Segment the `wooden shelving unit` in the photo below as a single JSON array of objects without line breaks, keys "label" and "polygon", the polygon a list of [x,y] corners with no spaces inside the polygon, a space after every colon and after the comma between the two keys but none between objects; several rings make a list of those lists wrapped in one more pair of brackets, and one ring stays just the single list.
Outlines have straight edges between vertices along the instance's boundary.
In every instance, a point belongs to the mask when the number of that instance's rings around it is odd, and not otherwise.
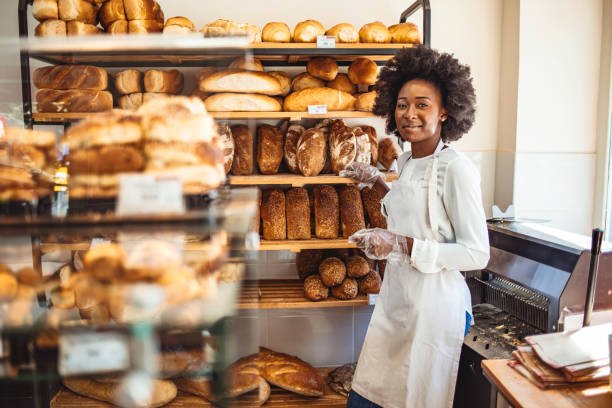
[{"label": "wooden shelving unit", "polygon": [[[239,185],[290,185],[294,187],[299,187],[310,184],[353,184],[357,182],[351,178],[341,177],[331,174],[324,174],[313,177],[309,177],[293,174],[276,174],[274,175],[269,175],[229,176],[230,184],[238,186]],[[397,179],[397,172],[385,172],[386,180],[390,182]]]},{"label": "wooden shelving unit", "polygon": [[368,305],[368,299],[367,295],[359,295],[355,298],[350,300],[341,300],[330,297],[327,300],[316,302],[311,301],[304,296],[303,282],[294,278],[293,280],[249,280],[244,282],[239,300],[237,306],[240,309],[270,309],[293,308],[326,308],[333,307],[364,306]]},{"label": "wooden shelving unit", "polygon": [[[321,397],[307,397],[303,396],[271,386],[271,393],[270,397],[263,407],[268,408],[301,408],[305,407],[326,408],[342,408],[346,407],[347,399],[333,391],[326,385],[325,388],[325,394]],[[116,406],[104,402],[84,397],[76,394],[62,387],[51,401],[50,408],[112,408]],[[170,408],[215,408],[212,404],[200,397],[185,392],[179,391],[178,396],[172,401],[163,407]],[[253,392],[241,396],[235,399],[231,405],[232,407],[249,408],[254,408],[258,407],[256,402],[257,394]],[[325,378],[329,372],[334,368],[318,368],[319,373]]]},{"label": "wooden shelving unit", "polygon": [[355,244],[349,243],[347,239],[339,238],[341,239],[320,239],[298,240],[283,240],[275,241],[261,240],[260,243],[259,250],[264,251],[289,250],[293,252],[298,252],[305,249],[326,249],[349,248],[356,248]]}]

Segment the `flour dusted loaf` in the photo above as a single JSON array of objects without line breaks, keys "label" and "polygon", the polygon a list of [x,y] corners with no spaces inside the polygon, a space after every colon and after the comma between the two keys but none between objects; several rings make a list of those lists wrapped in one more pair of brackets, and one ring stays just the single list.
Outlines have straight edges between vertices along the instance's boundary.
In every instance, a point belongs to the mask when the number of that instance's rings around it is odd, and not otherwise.
[{"label": "flour dusted loaf", "polygon": [[262,124],[257,130],[258,139],[257,142],[257,162],[260,173],[265,174],[276,174],[283,159],[284,136],[278,128],[267,124]]},{"label": "flour dusted loaf", "polygon": [[35,69],[33,73],[33,81],[35,86],[40,89],[45,88],[59,90],[80,89],[101,91],[107,89],[108,85],[108,74],[104,69],[87,65],[60,65],[56,66],[48,66]]},{"label": "flour dusted loaf", "polygon": [[224,92],[225,93],[216,93],[206,98],[205,102],[206,108],[209,112],[228,111],[281,111],[282,105],[277,99],[266,95],[258,94],[248,94]]},{"label": "flour dusted loaf", "polygon": [[342,119],[332,120],[330,126],[329,147],[332,171],[337,175],[338,173],[356,160],[358,149],[357,142],[357,138],[352,128],[346,126]]},{"label": "flour dusted loaf", "polygon": [[324,87],[318,87],[305,89],[289,94],[284,101],[284,111],[307,111],[309,105],[327,105],[328,111],[345,110],[354,110],[355,99],[351,94],[335,89]]},{"label": "flour dusted loaf", "polygon": [[401,149],[395,139],[390,137],[386,137],[379,141],[378,150],[378,160],[381,165],[387,170],[389,170],[393,164],[393,163],[401,154]]},{"label": "flour dusted loaf", "polygon": [[310,177],[319,175],[325,163],[324,161],[324,157],[326,146],[325,138],[322,132],[316,128],[312,128],[307,130],[303,133],[298,141],[297,150],[297,156],[298,166],[302,175]]},{"label": "flour dusted loaf", "polygon": [[338,238],[339,234],[339,217],[340,211],[338,194],[334,188],[328,185],[314,187],[313,194],[315,226],[315,234],[317,238],[324,239],[331,239]]},{"label": "flour dusted loaf", "polygon": [[112,110],[113,105],[113,99],[112,94],[106,91],[86,90],[63,90],[41,89],[36,92],[35,97],[39,112],[100,112]]},{"label": "flour dusted loaf", "polygon": [[290,172],[295,174],[299,174],[300,170],[298,165],[297,150],[299,140],[302,135],[305,132],[305,128],[300,125],[294,124],[289,126],[285,135],[284,152],[284,156],[285,162]]},{"label": "flour dusted loaf", "polygon": [[375,128],[371,126],[361,125],[360,127],[368,136],[370,144],[371,162],[369,163],[373,166],[376,166],[378,161],[378,138],[377,133]]},{"label": "flour dusted loaf", "polygon": [[365,224],[363,207],[359,189],[354,185],[347,185],[340,188],[339,195],[340,209],[340,213],[342,228],[342,233],[344,238],[348,238],[357,231],[365,228]]},{"label": "flour dusted loaf", "polygon": [[261,375],[271,384],[289,391],[302,395],[316,397],[324,395],[325,383],[323,379],[311,365],[302,360],[297,357],[282,353],[276,352],[266,348],[260,347],[258,363]]},{"label": "flour dusted loaf", "polygon": [[285,203],[285,196],[282,190],[278,189],[263,190],[261,209],[261,215],[263,234],[263,238],[267,240],[282,240],[286,239],[286,226]]},{"label": "flour dusted loaf", "polygon": [[232,164],[232,174],[237,175],[249,175],[254,173],[254,160],[253,153],[254,143],[253,136],[246,125],[237,125],[232,127],[231,128],[231,132],[234,139],[234,156]]},{"label": "flour dusted loaf", "polygon": [[369,164],[371,160],[370,146],[370,142],[368,134],[363,131],[360,127],[353,127],[352,130],[355,136],[357,149],[355,157],[355,162]]},{"label": "flour dusted loaf", "polygon": [[361,192],[364,209],[368,217],[370,228],[380,228],[387,229],[387,224],[386,219],[382,213],[381,208],[381,200],[387,193],[379,186],[376,183],[372,188],[368,187],[363,188]]},{"label": "flour dusted loaf", "polygon": [[319,275],[309,275],[304,281],[304,290],[306,298],[312,301],[319,301],[327,299],[329,295],[329,288],[324,285]]},{"label": "flour dusted loaf", "polygon": [[285,196],[286,206],[287,234],[287,239],[291,240],[310,239],[310,210],[307,190],[303,188],[292,188],[287,191]]}]

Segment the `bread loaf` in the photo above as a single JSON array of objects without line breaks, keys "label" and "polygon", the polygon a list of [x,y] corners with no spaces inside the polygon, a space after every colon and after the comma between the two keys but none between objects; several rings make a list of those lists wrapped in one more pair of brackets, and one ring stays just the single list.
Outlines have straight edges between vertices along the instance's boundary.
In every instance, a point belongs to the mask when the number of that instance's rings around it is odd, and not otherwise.
[{"label": "bread loaf", "polygon": [[162,25],[164,21],[164,15],[158,3],[153,0],[123,0],[125,13],[127,20],[154,20],[161,21]]},{"label": "bread loaf", "polygon": [[113,22],[110,25],[105,28],[105,32],[108,34],[115,35],[121,35],[128,34],[129,32],[128,20],[118,20]]},{"label": "bread loaf", "polygon": [[251,231],[260,234],[260,224],[261,216],[260,212],[262,199],[262,192],[260,188],[256,186],[257,192],[257,203],[256,212],[255,216],[253,220],[252,227]]},{"label": "bread loaf", "polygon": [[324,285],[319,275],[311,275],[306,277],[304,281],[304,290],[306,298],[312,301],[319,301],[327,299],[329,295],[329,288]]},{"label": "bread loaf", "polygon": [[420,39],[418,27],[415,24],[408,22],[405,23],[395,24],[388,27],[390,33],[391,39],[391,43],[409,43],[418,44],[420,43]]},{"label": "bread loaf", "polygon": [[327,83],[327,87],[339,90],[347,93],[354,94],[356,93],[356,86],[349,79],[347,74],[342,73],[337,75],[335,79]]},{"label": "bread loaf", "polygon": [[389,31],[385,25],[381,21],[377,21],[372,23],[366,24],[361,28],[359,32],[360,42],[365,43],[389,43],[391,37]]},{"label": "bread loaf", "polygon": [[282,240],[286,239],[285,196],[281,189],[271,189],[263,191],[261,209],[261,215],[263,234],[263,238],[267,240]]},{"label": "bread loaf", "polygon": [[349,300],[355,298],[358,294],[358,290],[359,292],[357,281],[353,278],[348,277],[343,280],[341,284],[331,288],[332,296],[338,299],[343,300]]},{"label": "bread loaf", "polygon": [[363,204],[369,220],[370,228],[381,228],[386,229],[387,227],[386,219],[381,211],[381,200],[387,193],[379,186],[375,185],[373,188],[366,187],[361,191]]},{"label": "bread loaf", "polygon": [[358,284],[360,292],[368,294],[374,294],[379,293],[382,283],[381,278],[378,273],[374,270],[370,270],[370,271],[366,276],[359,280]]},{"label": "bread loaf", "polygon": [[361,128],[368,136],[370,143],[371,162],[370,163],[372,166],[376,166],[378,161],[378,140],[377,133],[374,127],[370,126],[360,125]]},{"label": "bread loaf", "polygon": [[294,77],[291,82],[291,90],[294,92],[309,88],[325,87],[325,83],[322,79],[316,78],[307,72],[303,72]]},{"label": "bread loaf", "polygon": [[291,240],[310,239],[310,210],[307,190],[303,188],[291,188],[286,193],[286,208],[287,230],[287,239]]},{"label": "bread loaf", "polygon": [[359,42],[359,35],[356,29],[352,24],[346,23],[341,23],[334,26],[327,30],[326,35],[336,36],[336,42],[341,43],[355,43]]},{"label": "bread loaf", "polygon": [[339,196],[341,221],[343,237],[348,238],[357,231],[365,228],[364,212],[359,189],[354,185],[347,185],[340,188]]},{"label": "bread loaf", "polygon": [[294,29],[293,38],[293,42],[304,43],[309,43],[316,42],[316,37],[325,34],[325,30],[322,24],[315,20],[307,20],[298,23]]},{"label": "bread loaf", "polygon": [[143,88],[142,85],[142,80],[143,76],[142,72],[134,69],[130,69],[123,71],[119,72],[115,75],[114,82],[115,88],[117,92],[124,95],[136,93],[141,93]]},{"label": "bread loaf", "polygon": [[329,139],[331,119],[326,118],[317,123],[314,127],[323,132],[324,137],[326,142],[326,150],[324,155],[324,159],[325,163],[321,172],[325,174],[332,173],[331,154],[330,155]]},{"label": "bread loaf", "polygon": [[257,132],[258,136],[257,145],[257,162],[260,173],[265,174],[276,174],[283,158],[284,136],[276,127],[266,124],[259,126]]},{"label": "bread loaf", "polygon": [[323,250],[303,250],[299,252],[296,256],[296,266],[299,278],[304,280],[307,276],[318,274],[318,269],[319,265],[323,258]]},{"label": "bread loaf", "polygon": [[281,71],[268,71],[267,74],[271,76],[277,80],[280,83],[281,87],[281,96],[285,96],[289,94],[291,91],[291,78],[285,72]]},{"label": "bread loaf", "polygon": [[63,90],[41,89],[36,92],[35,97],[38,107],[38,112],[50,112],[54,113],[61,112],[99,112],[111,110],[113,106],[113,99],[111,93],[104,91],[82,90]]},{"label": "bread loaf", "polygon": [[288,129],[285,136],[284,152],[284,156],[285,162],[288,168],[291,173],[299,174],[300,170],[298,165],[297,152],[298,143],[301,136],[304,133],[305,129],[302,125],[291,125]]},{"label": "bread loaf", "polygon": [[274,351],[261,347],[258,358],[258,363],[261,375],[271,384],[289,391],[302,395],[315,397],[323,395],[325,390],[325,383],[323,379],[311,365],[296,357]]},{"label": "bread loaf", "polygon": [[262,42],[261,30],[256,26],[243,23],[237,23],[230,20],[219,19],[211,23],[207,24],[200,30],[204,35],[206,37],[233,36],[241,36],[245,35],[248,36],[251,42]]},{"label": "bread loaf", "polygon": [[328,111],[345,110],[354,110],[355,98],[350,94],[335,89],[323,87],[305,89],[289,94],[284,101],[284,111],[307,111],[309,105],[327,105]]},{"label": "bread loaf", "polygon": [[377,263],[378,270],[380,275],[381,279],[384,278],[385,270],[386,270],[387,260],[378,260]]},{"label": "bread loaf", "polygon": [[357,156],[357,139],[353,130],[345,125],[342,119],[332,120],[330,127],[329,145],[330,149],[330,156],[332,169],[335,174],[339,174],[341,170],[345,168],[350,164],[354,162]]},{"label": "bread loaf", "polygon": [[210,112],[239,111],[281,111],[281,102],[267,95],[255,94],[228,93],[220,93],[214,94],[205,99],[206,110]]},{"label": "bread loaf", "polygon": [[40,89],[46,88],[60,90],[76,89],[95,90],[105,90],[108,86],[108,74],[104,69],[92,66],[84,65],[59,65],[57,66],[49,66],[35,69],[33,73],[33,81],[35,86]]},{"label": "bread loaf", "polygon": [[325,81],[330,81],[335,79],[338,73],[338,66],[335,60],[329,57],[312,57],[307,64],[307,72],[313,76],[317,78],[321,79]]},{"label": "bread loaf", "polygon": [[144,83],[144,87],[147,92],[162,93],[178,94],[182,91],[184,83],[183,73],[175,69],[167,71],[153,69],[145,72],[143,81]]},{"label": "bread loaf", "polygon": [[192,21],[184,17],[171,17],[165,22],[163,32],[165,34],[189,34],[195,31],[195,27]]},{"label": "bread loaf", "polygon": [[370,271],[370,266],[366,260],[367,259],[357,255],[355,255],[348,258],[347,263],[347,273],[349,277],[360,278],[366,276]]},{"label": "bread loaf", "polygon": [[218,71],[217,68],[213,67],[205,67],[198,71],[198,72],[195,77],[196,77],[196,80],[198,83],[204,79]]},{"label": "bread loaf", "polygon": [[331,239],[338,238],[339,234],[339,213],[340,211],[338,194],[334,188],[327,185],[315,187],[313,191],[314,214],[315,222],[315,234],[317,238],[324,239]]},{"label": "bread loaf", "polygon": [[148,408],[160,407],[167,404],[175,398],[177,394],[177,389],[174,383],[168,380],[151,380],[153,381],[151,394],[145,393],[144,394],[133,392],[122,392],[122,384],[102,382],[85,379],[64,379],[63,383],[67,388],[76,393],[83,396],[111,403],[115,405]]},{"label": "bread loaf", "polygon": [[302,175],[309,177],[316,176],[320,173],[324,165],[324,156],[326,145],[323,133],[320,130],[313,128],[307,130],[303,133],[298,141],[297,150],[297,158],[298,166]]},{"label": "bread loaf", "polygon": [[145,103],[152,99],[164,97],[169,96],[169,94],[163,93],[151,93],[147,92],[145,93],[134,93],[126,95],[121,96],[118,100],[117,104],[119,108],[129,110],[133,110],[137,109]]},{"label": "bread loaf", "polygon": [[256,71],[263,72],[264,70],[263,66],[260,61],[256,58],[250,57],[239,57],[231,62],[228,69],[233,70],[239,70]]},{"label": "bread loaf", "polygon": [[267,42],[291,42],[291,32],[289,27],[285,23],[279,22],[269,22],[263,27],[262,34],[262,41]]},{"label": "bread loaf", "polygon": [[237,175],[249,175],[253,174],[254,168],[253,151],[254,143],[253,136],[246,125],[237,125],[232,127],[231,128],[231,132],[234,139],[234,147],[235,145],[234,158],[232,164],[232,174]]},{"label": "bread loaf", "polygon": [[359,111],[372,112],[374,107],[377,96],[377,91],[370,91],[372,92],[362,93],[357,95],[355,105],[355,109]]},{"label": "bread loaf", "polygon": [[58,0],[59,19],[66,21],[76,20],[85,23],[95,25],[97,24],[98,14],[98,10],[92,3],[85,0]]},{"label": "bread loaf", "polygon": [[346,277],[346,266],[344,262],[340,259],[336,257],[330,257],[325,259],[320,263],[319,268],[319,272],[322,281],[325,286],[331,287],[339,285],[343,282]]},{"label": "bread loaf", "polygon": [[35,36],[43,37],[66,36],[67,34],[67,26],[65,21],[61,20],[50,19],[42,22],[36,26],[35,31]]},{"label": "bread loaf", "polygon": [[355,162],[370,164],[371,160],[370,147],[370,143],[368,134],[363,131],[360,127],[354,127],[352,130],[355,136],[357,149],[355,158]]},{"label": "bread loaf", "polygon": [[58,4],[57,0],[34,0],[32,6],[32,14],[34,18],[40,22],[51,19],[58,19],[59,17]]},{"label": "bread loaf", "polygon": [[267,95],[281,95],[282,91],[281,86],[278,80],[264,72],[260,72],[237,70],[227,70],[215,73],[211,75],[199,82],[199,86],[202,91],[209,92],[229,92],[252,93],[257,93]]},{"label": "bread loaf", "polygon": [[128,20],[128,28],[129,34],[140,34],[159,33],[163,31],[163,21],[155,20]]},{"label": "bread loaf", "polygon": [[67,29],[67,36],[77,36],[94,35],[101,34],[102,30],[98,27],[94,25],[85,23],[76,20],[68,21],[66,25]]},{"label": "bread loaf", "polygon": [[235,148],[234,139],[232,135],[231,129],[225,124],[221,124],[223,125],[218,125],[218,133],[221,139],[223,145],[224,153],[224,164],[225,174],[228,174],[231,169],[234,157]]},{"label": "bread loaf", "polygon": [[[121,20],[126,21],[127,19],[125,13],[124,4],[124,0],[109,0],[102,5],[99,14],[99,18],[102,25],[108,33],[108,27],[113,23]],[[127,21],[126,23],[126,29],[127,27]]]},{"label": "bread loaf", "polygon": [[386,137],[379,141],[378,152],[378,159],[385,169],[389,170],[393,164],[394,161],[399,157],[401,153],[401,149],[397,143],[394,139],[390,137]]},{"label": "bread loaf", "polygon": [[377,79],[378,73],[378,69],[377,65],[373,61],[368,58],[362,58],[362,57],[354,60],[349,67],[348,72],[349,79],[356,85],[371,85],[375,84]]}]

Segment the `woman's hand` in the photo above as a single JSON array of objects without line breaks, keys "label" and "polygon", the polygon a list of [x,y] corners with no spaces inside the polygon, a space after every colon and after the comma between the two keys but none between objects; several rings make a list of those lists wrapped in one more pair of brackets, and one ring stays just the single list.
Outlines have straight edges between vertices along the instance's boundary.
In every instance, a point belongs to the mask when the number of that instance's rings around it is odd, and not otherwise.
[{"label": "woman's hand", "polygon": [[365,254],[368,258],[373,259],[408,260],[412,249],[412,239],[407,237],[401,236],[384,229],[377,228],[371,229],[363,229],[356,232],[349,238],[349,242],[357,245]]},{"label": "woman's hand", "polygon": [[359,189],[366,187],[373,187],[374,185],[379,179],[384,181],[385,179],[383,173],[375,167],[365,163],[358,162],[354,162],[350,164],[344,169],[340,171],[339,175],[342,177],[346,177],[351,178],[360,182]]}]

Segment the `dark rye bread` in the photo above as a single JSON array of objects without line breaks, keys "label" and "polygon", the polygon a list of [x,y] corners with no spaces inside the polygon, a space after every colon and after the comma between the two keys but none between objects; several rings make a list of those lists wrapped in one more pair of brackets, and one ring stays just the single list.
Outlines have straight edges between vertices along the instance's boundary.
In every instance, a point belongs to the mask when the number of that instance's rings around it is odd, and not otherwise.
[{"label": "dark rye bread", "polygon": [[299,278],[304,279],[311,275],[318,274],[318,268],[324,256],[324,252],[322,250],[314,249],[312,250],[303,250],[299,252],[296,256],[296,266]]},{"label": "dark rye bread", "polygon": [[363,206],[368,217],[370,228],[381,228],[386,229],[387,227],[386,217],[381,213],[381,200],[386,194],[383,188],[376,184],[372,188],[366,187],[362,189],[361,194],[363,202]]},{"label": "dark rye bread", "polygon": [[231,132],[234,139],[234,158],[232,164],[232,174],[237,175],[251,175],[254,171],[254,164],[253,151],[254,143],[253,136],[246,125],[237,125],[232,127],[231,128]]},{"label": "dark rye bread", "polygon": [[304,239],[310,239],[310,212],[308,194],[306,189],[302,188],[291,188],[286,193],[285,201],[286,205],[287,235],[287,239],[293,240]]},{"label": "dark rye bread", "polygon": [[286,226],[285,203],[285,196],[282,190],[276,189],[264,190],[262,197],[261,211],[261,216],[263,232],[263,238],[267,240],[282,240],[286,239]]},{"label": "dark rye bread", "polygon": [[314,199],[315,227],[315,234],[317,238],[324,239],[331,239],[338,238],[339,234],[339,198],[337,192],[332,186],[325,185],[315,187],[313,191]]}]

